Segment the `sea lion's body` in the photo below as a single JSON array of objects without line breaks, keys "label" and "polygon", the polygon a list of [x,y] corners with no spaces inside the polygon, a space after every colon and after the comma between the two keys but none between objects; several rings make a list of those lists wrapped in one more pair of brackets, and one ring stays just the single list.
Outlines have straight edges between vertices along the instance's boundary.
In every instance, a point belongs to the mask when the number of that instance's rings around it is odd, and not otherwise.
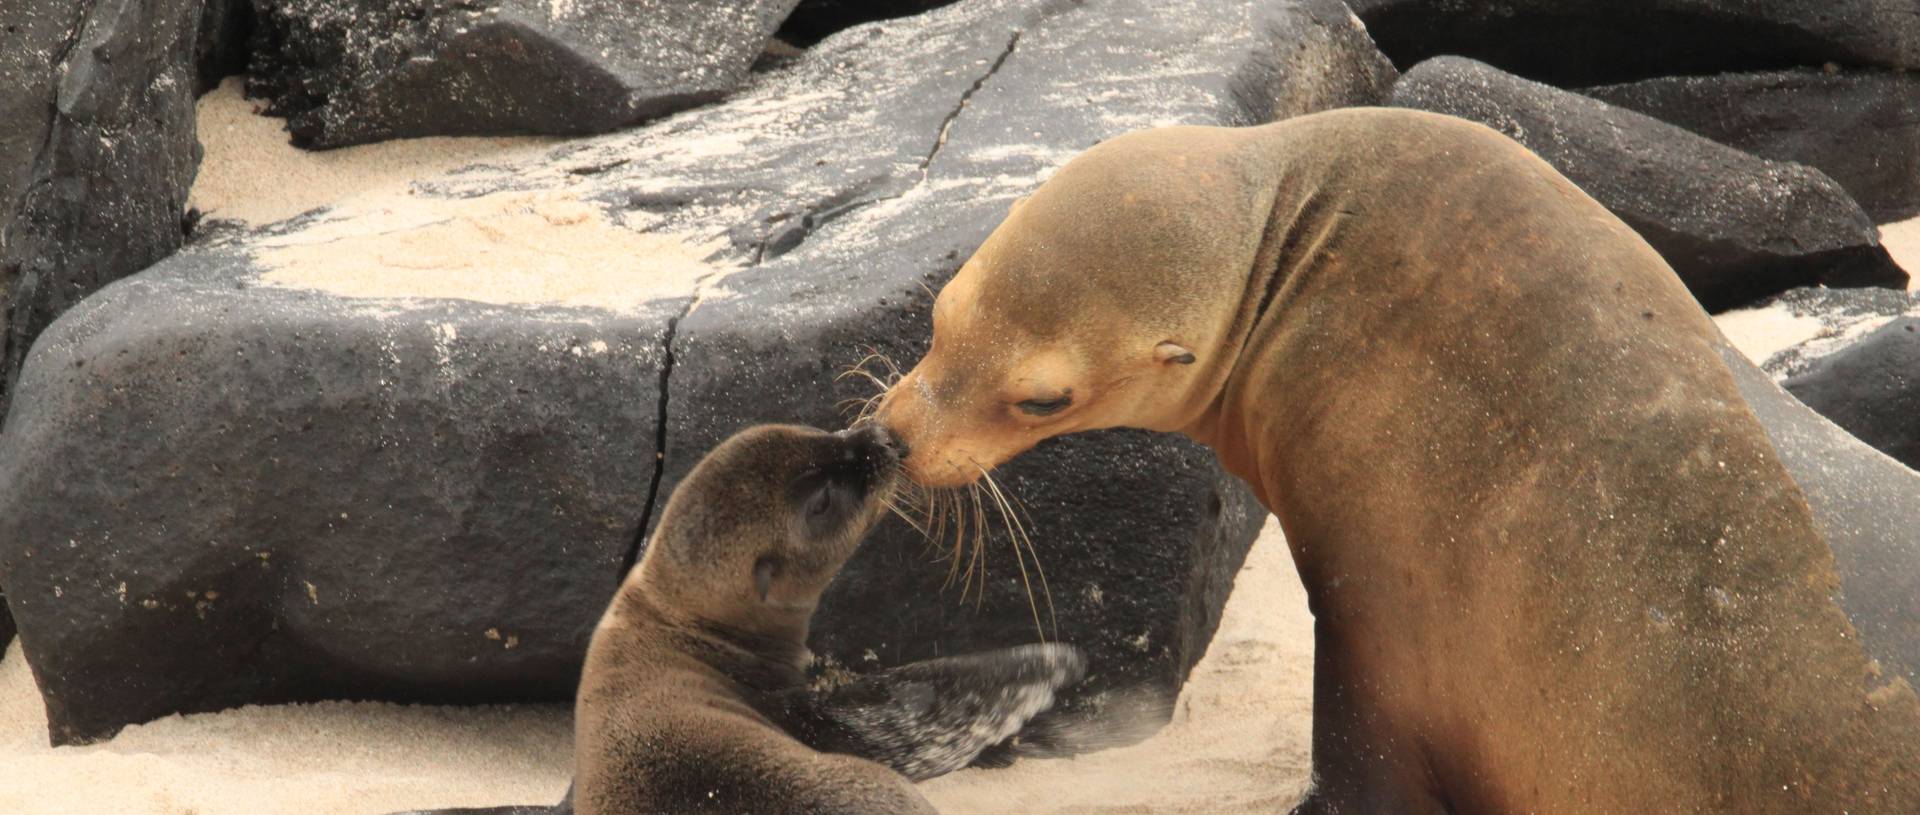
[{"label": "sea lion's body", "polygon": [[1279,518],[1316,615],[1314,785],[1302,812],[1920,812],[1920,705],[1904,682],[1878,676],[1837,603],[1832,560],[1801,497],[1715,351],[1717,331],[1664,262],[1638,235],[1521,146],[1477,124],[1410,111],[1348,110],[1247,129],[1169,128],[1119,137],[1072,161],[1012,213],[938,299],[933,349],[890,394],[879,416],[909,448],[908,473],[927,484],[956,484],[1054,434],[1117,425],[1181,432],[1211,446]]},{"label": "sea lion's body", "polygon": [[[782,693],[805,686],[806,633],[814,602],[879,511],[869,489],[884,493],[891,466],[869,463],[887,454],[876,441],[844,441],[817,431],[770,427],[753,438],[736,438],[707,456],[676,492],[645,555],[624,583],[593,633],[576,701],[574,810],[581,815],[639,815],[643,813],[933,813],[906,778],[868,760],[816,752],[789,735],[779,721]],[[797,506],[790,482],[805,468],[837,463],[843,452],[849,457],[843,472],[825,477],[830,525],[809,530],[806,509]]]},{"label": "sea lion's body", "polygon": [[832,434],[801,427],[765,426],[743,431],[716,448],[675,488],[644,556],[617,592],[591,639],[576,700],[574,788],[557,812],[599,815],[718,813],[901,815],[935,812],[910,783],[961,768],[1002,744],[1053,703],[1055,691],[1084,677],[1082,657],[1069,645],[1035,645],[913,663],[822,690],[808,686],[807,629],[821,594],[886,506],[897,469],[889,438],[874,426]]}]

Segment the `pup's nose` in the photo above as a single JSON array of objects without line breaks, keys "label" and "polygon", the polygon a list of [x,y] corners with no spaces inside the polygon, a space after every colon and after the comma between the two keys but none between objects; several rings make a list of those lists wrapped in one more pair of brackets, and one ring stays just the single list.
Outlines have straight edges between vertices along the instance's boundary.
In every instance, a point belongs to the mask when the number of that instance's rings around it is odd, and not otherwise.
[{"label": "pup's nose", "polygon": [[910,452],[910,448],[905,439],[883,425],[875,424],[874,426],[879,428],[882,443],[890,448],[898,460],[906,461]]},{"label": "pup's nose", "polygon": [[891,431],[877,423],[869,422],[834,434],[850,443],[842,455],[850,458],[867,453],[890,456],[896,459],[904,458],[904,446]]}]

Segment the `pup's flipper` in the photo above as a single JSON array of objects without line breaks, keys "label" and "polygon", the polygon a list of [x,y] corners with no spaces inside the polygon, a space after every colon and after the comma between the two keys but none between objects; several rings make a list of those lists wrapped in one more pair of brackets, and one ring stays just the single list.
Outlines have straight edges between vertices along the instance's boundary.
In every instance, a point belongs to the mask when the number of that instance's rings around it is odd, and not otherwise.
[{"label": "pup's flipper", "polygon": [[1036,716],[1053,707],[1056,692],[1085,678],[1086,661],[1077,648],[1059,644],[1040,644],[918,662],[858,677],[826,691],[793,691],[785,700],[790,729],[798,739],[818,750],[859,756],[888,766],[917,782],[968,766],[985,751],[1010,740]]}]

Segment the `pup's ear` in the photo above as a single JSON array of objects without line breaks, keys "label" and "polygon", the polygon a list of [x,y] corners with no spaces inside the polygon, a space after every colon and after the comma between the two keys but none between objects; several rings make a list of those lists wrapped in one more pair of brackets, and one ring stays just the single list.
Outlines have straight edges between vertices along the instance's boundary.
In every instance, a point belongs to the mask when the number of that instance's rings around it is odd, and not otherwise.
[{"label": "pup's ear", "polygon": [[1169,363],[1186,365],[1196,363],[1196,356],[1190,349],[1171,341],[1166,341],[1158,344],[1154,350],[1154,358],[1156,362],[1163,364]]},{"label": "pup's ear", "polygon": [[754,568],[754,578],[757,595],[761,601],[765,602],[770,592],[771,585],[777,570],[777,563],[774,557],[762,557],[756,561]]}]

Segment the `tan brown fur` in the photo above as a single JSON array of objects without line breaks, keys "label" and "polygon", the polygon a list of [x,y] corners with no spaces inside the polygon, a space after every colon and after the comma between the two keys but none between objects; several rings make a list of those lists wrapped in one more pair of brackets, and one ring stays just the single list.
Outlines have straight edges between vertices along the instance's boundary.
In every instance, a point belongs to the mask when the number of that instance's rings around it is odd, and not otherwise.
[{"label": "tan brown fur", "polygon": [[[801,471],[836,460],[859,430],[834,435],[806,428],[771,426],[746,431],[716,448],[674,491],[643,558],[624,582],[593,635],[576,704],[574,811],[583,815],[631,815],[661,813],[836,813],[886,815],[934,812],[904,776],[869,760],[814,751],[778,725],[777,694],[804,685],[807,626],[822,592],[884,509],[894,476],[890,463],[868,491],[844,495],[836,525],[824,531],[809,527],[792,485]],[[762,597],[755,569],[765,557],[779,561]]]},{"label": "tan brown fur", "polygon": [[[936,300],[932,349],[890,392],[876,414],[907,446],[907,472],[924,485],[958,485],[1052,435],[1118,425],[1181,432],[1211,446],[1280,518],[1316,615],[1315,785],[1300,812],[1743,812],[1920,812],[1920,704],[1905,683],[1879,677],[1838,605],[1832,560],[1805,503],[1715,352],[1717,331],[1662,259],[1628,227],[1521,146],[1480,125],[1419,112],[1361,109],[1330,112],[1256,128],[1166,128],[1118,137],[1073,160],[1010,214]],[[1070,407],[1033,417],[1018,403],[1072,391]],[[1192,353],[1191,361],[1155,351],[1166,342]]]}]

